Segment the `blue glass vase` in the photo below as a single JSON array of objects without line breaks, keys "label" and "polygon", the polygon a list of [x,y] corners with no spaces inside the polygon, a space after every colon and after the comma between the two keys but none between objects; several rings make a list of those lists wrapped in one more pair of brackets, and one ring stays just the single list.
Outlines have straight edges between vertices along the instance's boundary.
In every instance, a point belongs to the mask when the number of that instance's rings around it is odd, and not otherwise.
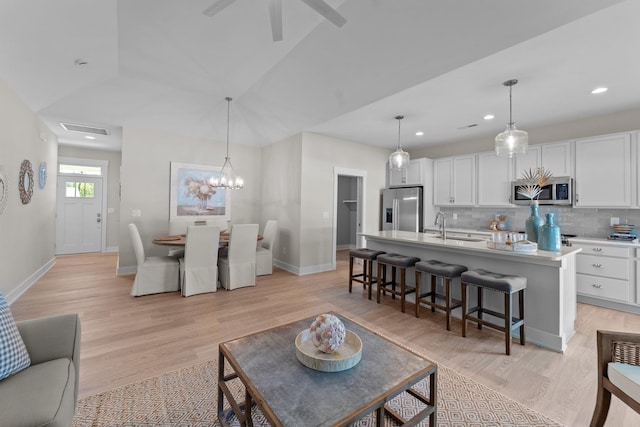
[{"label": "blue glass vase", "polygon": [[532,242],[538,242],[539,234],[540,229],[544,221],[539,217],[538,210],[538,206],[537,202],[533,202],[530,206],[530,216],[525,222],[525,230],[527,234],[527,239]]},{"label": "blue glass vase", "polygon": [[554,224],[554,213],[546,213],[546,224],[541,227],[539,236],[538,245],[538,249],[548,251],[557,252],[561,252],[561,241],[560,228]]}]

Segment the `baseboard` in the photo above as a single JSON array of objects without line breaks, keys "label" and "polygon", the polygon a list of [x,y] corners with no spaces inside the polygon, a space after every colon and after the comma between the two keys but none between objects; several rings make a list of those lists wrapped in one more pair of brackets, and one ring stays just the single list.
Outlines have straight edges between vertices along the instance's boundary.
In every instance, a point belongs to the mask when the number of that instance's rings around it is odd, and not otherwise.
[{"label": "baseboard", "polygon": [[277,266],[279,268],[286,271],[299,276],[300,275],[299,268],[295,266],[289,264],[276,259],[273,259],[273,264]]},{"label": "baseboard", "polygon": [[325,264],[323,265],[318,265],[300,268],[300,276],[308,275],[323,272],[336,270],[336,265],[334,264]]},{"label": "baseboard", "polygon": [[346,244],[348,245],[338,245],[336,246],[336,250],[349,250],[357,248],[355,247],[357,246],[350,244]]},{"label": "baseboard", "polygon": [[137,266],[129,266],[125,267],[118,267],[116,273],[116,275],[124,275],[135,274],[137,271]]},{"label": "baseboard", "polygon": [[117,246],[109,246],[111,247],[107,247],[106,246],[105,253],[117,253],[119,251],[119,247]]},{"label": "baseboard", "polygon": [[590,297],[585,295],[577,294],[577,302],[593,305],[610,309],[622,311],[634,314],[640,314],[640,306],[623,303],[620,303],[603,299]]},{"label": "baseboard", "polygon": [[25,292],[38,280],[48,271],[50,270],[55,263],[55,256],[37,270],[17,287],[12,291],[6,295],[6,299],[9,305],[18,300],[19,297]]}]

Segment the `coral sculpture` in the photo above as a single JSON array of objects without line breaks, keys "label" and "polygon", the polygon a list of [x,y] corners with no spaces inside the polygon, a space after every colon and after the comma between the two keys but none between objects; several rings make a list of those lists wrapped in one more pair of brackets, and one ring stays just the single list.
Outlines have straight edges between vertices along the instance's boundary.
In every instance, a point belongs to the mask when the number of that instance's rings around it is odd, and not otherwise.
[{"label": "coral sculpture", "polygon": [[314,345],[321,351],[325,353],[331,353],[338,349],[343,343],[345,338],[346,332],[344,325],[340,319],[336,316],[331,314],[321,314],[313,322],[309,330],[311,339]]}]

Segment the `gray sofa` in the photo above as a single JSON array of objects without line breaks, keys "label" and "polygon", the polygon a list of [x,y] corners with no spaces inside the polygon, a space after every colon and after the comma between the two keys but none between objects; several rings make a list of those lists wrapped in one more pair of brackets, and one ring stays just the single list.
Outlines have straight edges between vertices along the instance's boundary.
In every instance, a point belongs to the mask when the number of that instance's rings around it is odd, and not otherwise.
[{"label": "gray sofa", "polygon": [[71,426],[78,394],[81,329],[79,317],[75,314],[70,314],[17,322],[18,328],[31,359],[31,364],[27,369],[0,381],[0,426],[20,427],[33,426]]}]

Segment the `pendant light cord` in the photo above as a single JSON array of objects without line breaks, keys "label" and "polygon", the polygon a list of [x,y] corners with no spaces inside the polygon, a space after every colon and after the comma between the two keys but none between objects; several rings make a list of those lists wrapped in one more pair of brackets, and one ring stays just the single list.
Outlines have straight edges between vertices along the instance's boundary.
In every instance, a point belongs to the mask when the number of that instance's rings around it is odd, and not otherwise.
[{"label": "pendant light cord", "polygon": [[398,139],[397,150],[399,150],[401,146],[400,142],[401,140],[401,120],[405,117],[400,115],[395,117],[398,121]]},{"label": "pendant light cord", "polygon": [[510,85],[509,88],[510,109],[510,120],[509,125],[512,126],[513,126],[514,123],[512,117],[512,89],[513,85]]},{"label": "pendant light cord", "polygon": [[229,158],[229,132],[230,124],[229,126],[230,120],[230,103],[233,99],[231,97],[227,97],[225,98],[228,103],[227,125],[226,146],[226,158],[224,159],[228,160]]}]

